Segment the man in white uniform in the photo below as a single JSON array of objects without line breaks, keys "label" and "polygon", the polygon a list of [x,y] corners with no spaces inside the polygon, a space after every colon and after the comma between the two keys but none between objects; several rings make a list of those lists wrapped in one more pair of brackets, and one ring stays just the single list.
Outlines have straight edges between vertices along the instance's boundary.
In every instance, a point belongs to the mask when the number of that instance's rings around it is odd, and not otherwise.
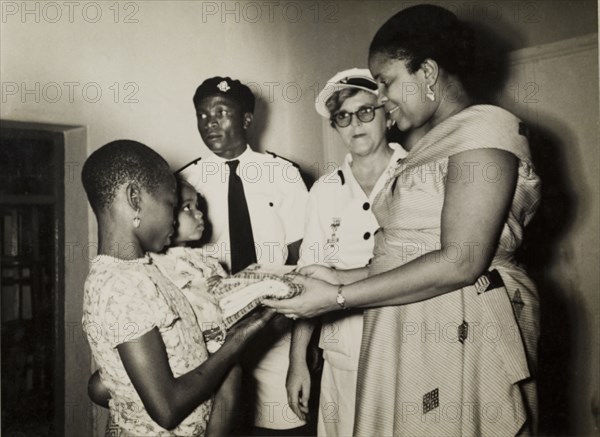
[{"label": "man in white uniform", "polygon": [[[206,254],[218,258],[233,274],[253,262],[270,265],[296,264],[303,233],[307,191],[298,169],[294,164],[273,154],[255,153],[247,143],[247,132],[253,120],[254,96],[248,87],[228,77],[214,77],[204,81],[197,89],[193,99],[197,117],[199,131],[203,141],[212,153],[207,157],[193,161],[178,171],[206,199],[209,219],[213,227],[211,239],[203,249]],[[297,435],[305,422],[296,416],[288,404],[285,383],[289,360],[290,328],[287,324],[283,332],[279,332],[266,351],[257,351],[252,370],[256,391],[253,435],[266,435],[272,430],[277,430],[277,435]],[[254,252],[244,249],[242,254],[235,246],[234,232],[245,225],[238,223],[243,215],[248,215],[251,227],[243,238],[250,234],[250,244],[254,243]],[[237,204],[231,204],[232,177],[241,180],[242,197],[235,197]],[[240,254],[244,259],[236,262]]]}]

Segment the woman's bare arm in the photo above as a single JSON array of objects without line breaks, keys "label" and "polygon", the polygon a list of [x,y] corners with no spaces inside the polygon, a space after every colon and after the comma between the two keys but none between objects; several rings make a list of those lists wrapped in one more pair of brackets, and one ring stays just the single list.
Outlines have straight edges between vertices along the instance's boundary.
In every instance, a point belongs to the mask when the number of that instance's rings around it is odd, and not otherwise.
[{"label": "woman's bare arm", "polygon": [[163,428],[173,429],[198,406],[209,398],[217,390],[236,361],[239,354],[248,341],[265,326],[273,316],[273,311],[257,311],[231,328],[228,338],[220,349],[197,368],[177,378],[173,374],[169,365],[165,345],[159,332],[156,328],[136,339],[117,346],[122,362],[150,417]]},{"label": "woman's bare arm", "polygon": [[[513,198],[517,178],[518,160],[511,153],[496,149],[484,149],[460,153],[450,158],[449,167],[463,169],[454,176],[447,179],[445,200],[442,212],[441,247],[393,270],[344,286],[342,292],[346,300],[346,306],[364,308],[412,303],[435,297],[471,284],[488,268],[497,247],[497,243]],[[282,313],[311,317],[340,308],[336,301],[338,287],[309,278],[299,277],[295,280],[306,287],[305,293],[293,299],[279,301],[269,300],[264,303]],[[482,170],[494,167],[495,171],[488,174]]]}]

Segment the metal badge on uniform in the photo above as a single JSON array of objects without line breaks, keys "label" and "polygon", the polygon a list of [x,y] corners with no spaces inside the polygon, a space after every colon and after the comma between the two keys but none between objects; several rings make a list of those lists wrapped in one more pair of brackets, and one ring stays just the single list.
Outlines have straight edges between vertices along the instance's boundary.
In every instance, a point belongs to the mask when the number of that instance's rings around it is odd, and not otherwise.
[{"label": "metal badge on uniform", "polygon": [[336,234],[339,227],[341,223],[341,219],[337,217],[333,217],[331,225],[330,225],[332,233],[330,237],[330,238],[327,239],[327,245],[336,245],[339,240],[339,236],[338,238]]},{"label": "metal badge on uniform", "polygon": [[218,89],[222,92],[227,92],[230,88],[229,83],[228,85],[227,81],[223,80],[217,86]]}]

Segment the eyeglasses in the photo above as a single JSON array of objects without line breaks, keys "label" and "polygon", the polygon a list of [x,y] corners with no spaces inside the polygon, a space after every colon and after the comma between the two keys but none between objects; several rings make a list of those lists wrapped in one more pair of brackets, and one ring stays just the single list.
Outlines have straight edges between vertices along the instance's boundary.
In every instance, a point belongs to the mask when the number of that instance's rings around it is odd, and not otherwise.
[{"label": "eyeglasses", "polygon": [[384,104],[379,106],[364,106],[353,112],[342,111],[338,112],[333,115],[332,120],[338,127],[343,128],[348,127],[352,122],[353,115],[357,116],[358,120],[364,123],[368,123],[374,120],[376,110],[384,107]]}]

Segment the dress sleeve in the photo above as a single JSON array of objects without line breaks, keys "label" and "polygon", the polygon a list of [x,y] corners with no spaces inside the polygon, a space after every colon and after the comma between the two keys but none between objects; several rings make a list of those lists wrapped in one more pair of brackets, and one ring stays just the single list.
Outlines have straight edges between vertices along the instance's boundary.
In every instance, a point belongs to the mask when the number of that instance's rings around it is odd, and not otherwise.
[{"label": "dress sleeve", "polygon": [[528,166],[532,166],[528,137],[528,126],[511,113],[501,108],[490,105],[480,105],[467,110],[448,125],[454,128],[452,135],[453,141],[449,142],[440,141],[442,148],[451,147],[453,151],[442,151],[448,156],[467,151],[479,149],[498,149],[508,151],[516,156]]},{"label": "dress sleeve", "polygon": [[206,255],[201,248],[186,248],[186,256],[193,265],[197,266],[198,270],[201,270],[205,272],[204,277],[219,276],[224,278],[229,276],[220,264],[217,258]]},{"label": "dress sleeve", "polygon": [[128,274],[115,275],[107,281],[104,288],[108,296],[105,302],[105,316],[103,320],[102,332],[107,338],[112,347],[127,342],[134,341],[156,327],[161,330],[169,329],[179,317],[173,306],[169,304],[163,295],[149,277],[141,272],[128,272]]}]

